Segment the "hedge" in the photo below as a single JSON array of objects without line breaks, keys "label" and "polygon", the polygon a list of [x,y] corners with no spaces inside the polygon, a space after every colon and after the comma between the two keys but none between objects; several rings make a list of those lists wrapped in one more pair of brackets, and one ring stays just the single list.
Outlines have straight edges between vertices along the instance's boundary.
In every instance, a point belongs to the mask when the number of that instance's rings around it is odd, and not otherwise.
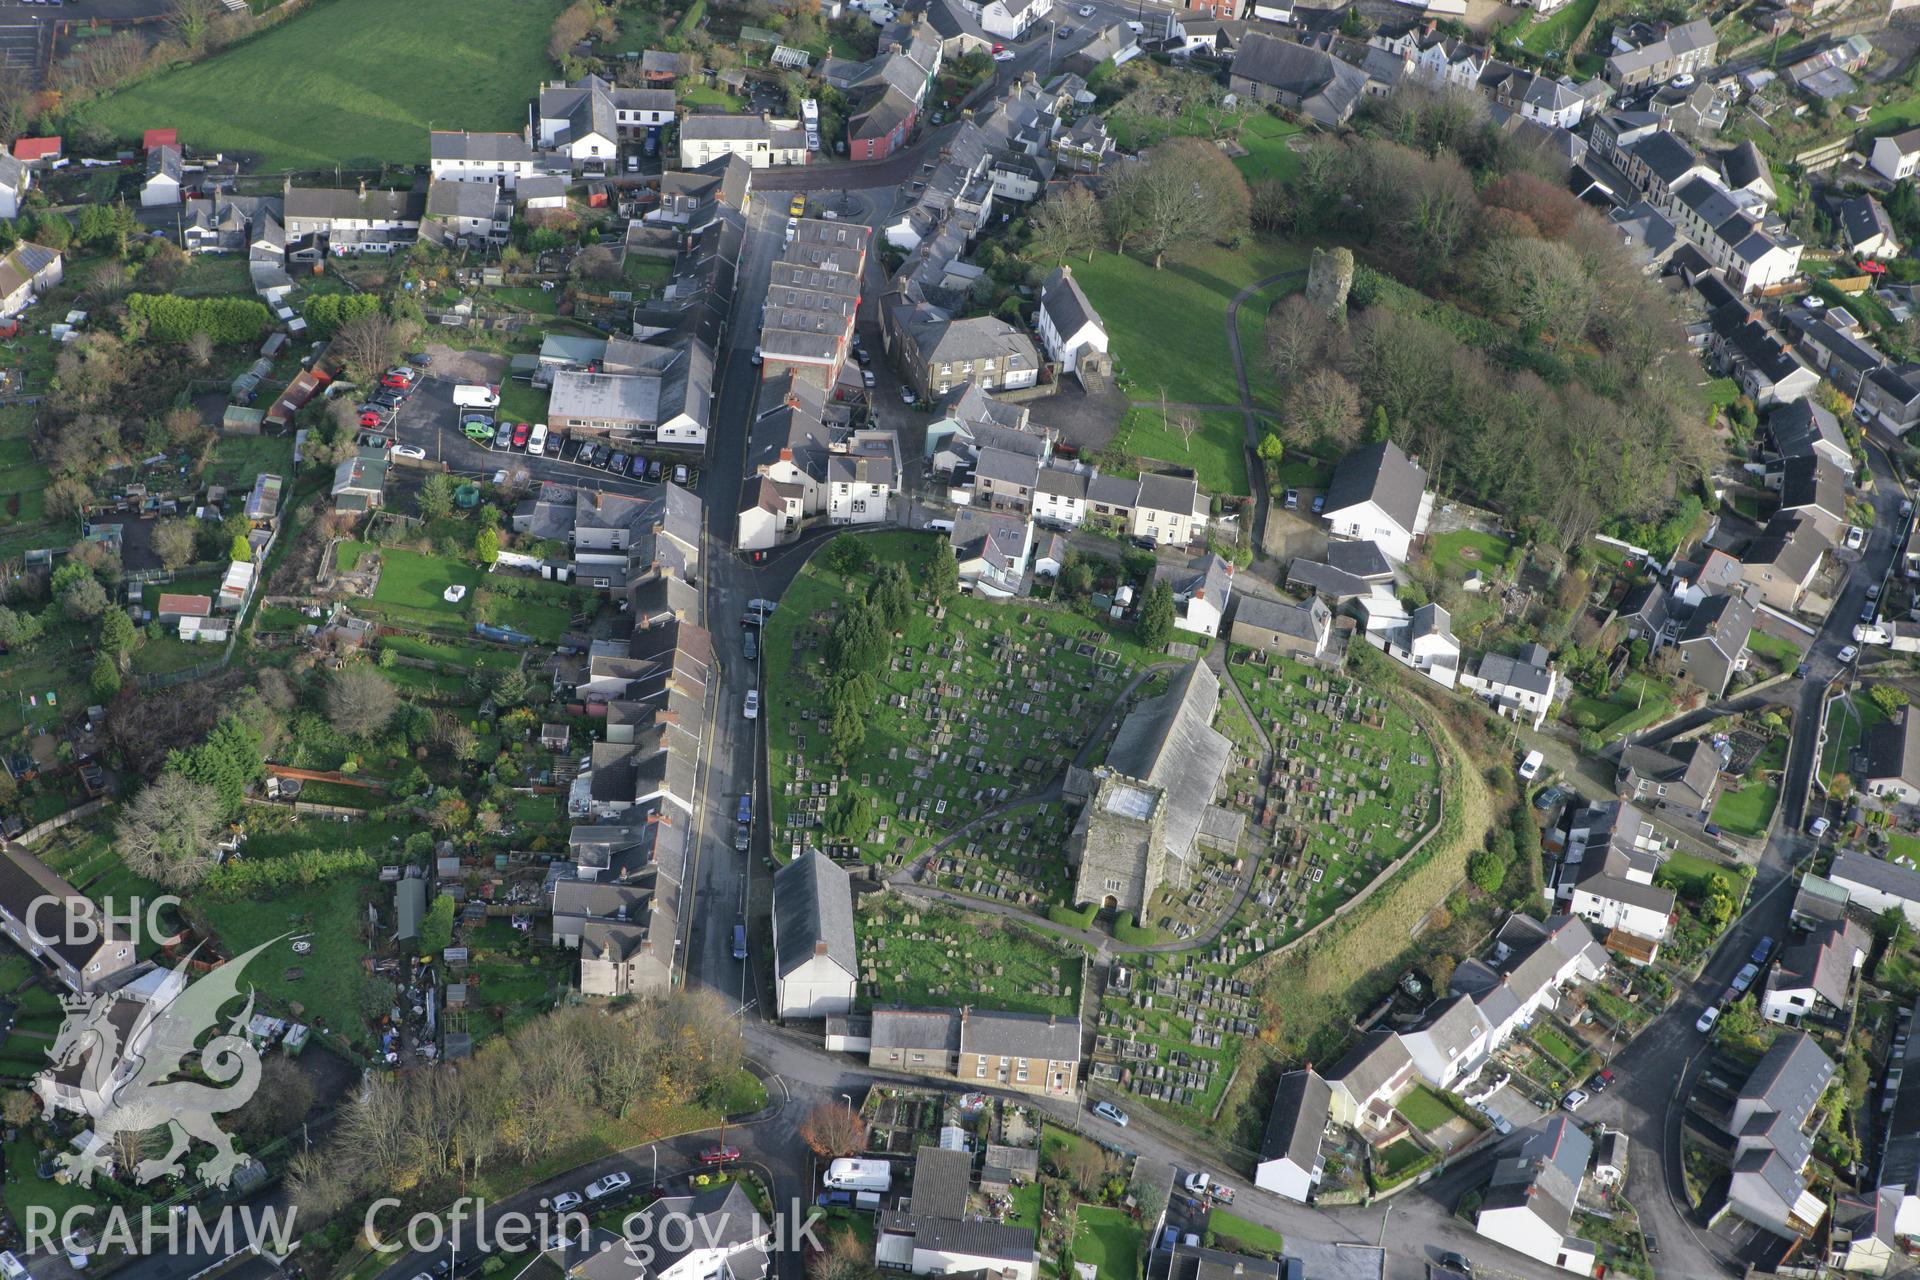
[{"label": "hedge", "polygon": [[229,345],[257,342],[271,326],[272,318],[267,308],[257,300],[231,297],[188,298],[170,295],[153,295],[134,293],[126,300],[130,314],[145,325],[149,336],[164,342],[185,343],[196,333],[205,332],[216,344]]}]

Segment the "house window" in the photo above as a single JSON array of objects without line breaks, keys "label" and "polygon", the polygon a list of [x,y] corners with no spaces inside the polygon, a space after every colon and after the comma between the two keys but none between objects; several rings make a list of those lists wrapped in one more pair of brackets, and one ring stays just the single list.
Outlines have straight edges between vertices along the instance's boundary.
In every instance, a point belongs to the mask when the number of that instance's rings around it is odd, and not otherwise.
[{"label": "house window", "polygon": [[976,1078],[984,1079],[988,1073],[988,1068],[984,1056],[978,1060],[976,1074]]}]

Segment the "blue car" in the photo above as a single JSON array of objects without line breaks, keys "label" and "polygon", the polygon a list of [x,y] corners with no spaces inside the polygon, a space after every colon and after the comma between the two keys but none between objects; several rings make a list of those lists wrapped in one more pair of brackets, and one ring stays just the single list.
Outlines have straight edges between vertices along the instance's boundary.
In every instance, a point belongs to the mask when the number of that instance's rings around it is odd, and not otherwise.
[{"label": "blue car", "polygon": [[742,823],[750,823],[752,818],[752,798],[751,793],[743,793],[740,797],[735,821]]}]

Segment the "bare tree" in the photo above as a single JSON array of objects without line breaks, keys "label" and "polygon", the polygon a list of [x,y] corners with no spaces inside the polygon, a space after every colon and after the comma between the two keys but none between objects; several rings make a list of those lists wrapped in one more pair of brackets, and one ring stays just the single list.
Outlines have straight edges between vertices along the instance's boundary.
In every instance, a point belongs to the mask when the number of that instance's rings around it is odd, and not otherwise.
[{"label": "bare tree", "polygon": [[1182,438],[1185,450],[1191,453],[1191,441],[1200,426],[1200,420],[1192,410],[1183,409],[1175,417],[1172,424],[1174,430],[1178,431]]},{"label": "bare tree", "polygon": [[393,685],[371,665],[360,663],[348,666],[334,675],[329,683],[325,697],[327,712],[335,727],[348,737],[366,737],[382,729],[391,718],[398,705],[398,697]]},{"label": "bare tree", "polygon": [[1195,138],[1175,138],[1150,149],[1143,161],[1123,171],[1110,185],[1107,201],[1110,225],[1117,240],[1134,239],[1159,269],[1166,253],[1174,245],[1197,239],[1228,240],[1247,229],[1250,199],[1244,178],[1218,148]]},{"label": "bare tree", "polygon": [[828,1159],[853,1155],[865,1150],[867,1142],[867,1126],[858,1113],[844,1103],[836,1100],[820,1103],[811,1110],[799,1127],[799,1136],[816,1155]]},{"label": "bare tree", "polygon": [[1344,448],[1357,441],[1361,422],[1359,397],[1352,384],[1336,370],[1317,367],[1295,382],[1284,407],[1283,419],[1290,436],[1297,443],[1311,443],[1324,440]]},{"label": "bare tree", "polygon": [[383,314],[376,312],[354,318],[341,326],[333,340],[335,352],[343,359],[354,376],[363,382],[369,382],[401,355],[402,335],[394,322]]},{"label": "bare tree", "polygon": [[1064,260],[1069,257],[1083,256],[1089,261],[1105,237],[1104,217],[1095,198],[1083,186],[1070,186],[1041,202],[1030,223],[1033,238],[1031,248],[1032,256],[1045,260]]},{"label": "bare tree", "polygon": [[24,132],[33,111],[35,90],[23,68],[8,64],[0,66],[0,126],[10,138]]},{"label": "bare tree", "polygon": [[186,347],[188,356],[194,367],[204,369],[211,361],[214,345],[210,335],[204,331],[197,331],[190,335]]},{"label": "bare tree", "polygon": [[169,570],[177,570],[192,561],[195,549],[196,535],[192,526],[182,519],[163,519],[155,525],[151,538],[152,549],[159,558],[163,567]]},{"label": "bare tree", "polygon": [[861,1246],[851,1229],[843,1229],[828,1238],[823,1249],[808,1260],[805,1271],[809,1280],[871,1280],[879,1274],[871,1258],[871,1251]]},{"label": "bare tree", "polygon": [[214,843],[221,819],[222,802],[213,788],[168,771],[140,791],[126,807],[114,829],[120,854],[131,870],[172,888],[187,888],[201,881],[213,865]]}]

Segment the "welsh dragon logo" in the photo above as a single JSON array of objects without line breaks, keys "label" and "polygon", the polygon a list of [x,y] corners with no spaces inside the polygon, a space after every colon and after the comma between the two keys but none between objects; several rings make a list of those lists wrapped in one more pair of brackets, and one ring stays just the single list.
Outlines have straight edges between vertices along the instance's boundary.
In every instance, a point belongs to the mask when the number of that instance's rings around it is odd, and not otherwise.
[{"label": "welsh dragon logo", "polygon": [[[164,1155],[140,1161],[133,1173],[138,1184],[186,1172],[182,1159],[194,1138],[213,1148],[215,1154],[194,1169],[203,1184],[226,1187],[245,1159],[213,1117],[241,1107],[253,1097],[262,1077],[259,1053],[245,1034],[255,1004],[251,987],[239,1012],[202,1046],[200,1037],[221,1025],[220,1009],[241,996],[240,979],[249,962],[276,941],[276,937],[193,980],[188,978],[192,952],[172,970],[155,998],[145,1003],[117,1000],[112,992],[64,1000],[68,1015],[48,1054],[54,1067],[35,1082],[47,1119],[63,1109],[89,1115],[94,1141],[58,1157],[57,1166],[84,1187],[96,1171],[110,1172],[115,1135],[164,1129],[170,1145]],[[173,1078],[196,1056],[199,1075],[215,1083]],[[78,1073],[61,1070],[80,1063]]]}]

